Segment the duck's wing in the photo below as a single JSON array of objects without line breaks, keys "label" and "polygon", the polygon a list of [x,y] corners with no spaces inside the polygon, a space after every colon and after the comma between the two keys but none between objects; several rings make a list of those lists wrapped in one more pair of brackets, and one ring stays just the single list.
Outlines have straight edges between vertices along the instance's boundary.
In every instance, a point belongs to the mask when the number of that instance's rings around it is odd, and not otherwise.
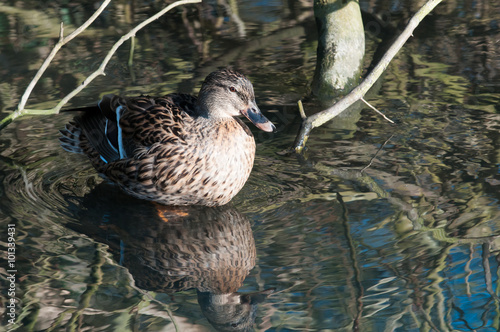
[{"label": "duck's wing", "polygon": [[[148,147],[157,142],[177,144],[184,144],[186,139],[187,133],[186,129],[192,125],[194,111],[195,97],[189,95],[179,94],[172,94],[161,97],[154,97],[144,96],[133,98],[125,99],[125,103],[126,110],[120,118],[119,125],[123,130],[127,137],[132,137],[135,141],[143,146]],[[119,118],[119,107],[115,113]]]},{"label": "duck's wing", "polygon": [[[107,164],[118,160],[131,158],[146,151],[153,144],[159,142],[167,144],[185,144],[186,133],[185,126],[189,126],[192,120],[195,98],[188,95],[169,95],[162,97],[155,97],[143,96],[131,98],[125,98],[114,95],[105,95],[96,108],[87,108],[82,116],[75,118],[77,125],[85,135],[86,143],[99,155],[101,160]],[[85,149],[87,154],[89,149]]]},{"label": "duck's wing", "polygon": [[109,129],[113,125],[108,125],[108,121],[101,110],[97,105],[88,107],[66,110],[63,112],[76,111],[82,112],[73,119],[75,120],[68,122],[63,130],[60,130],[61,136],[59,139],[62,147],[67,151],[77,153],[87,154],[96,167],[100,164],[119,159],[119,153],[115,146],[117,146],[116,142],[112,142],[113,130]]}]

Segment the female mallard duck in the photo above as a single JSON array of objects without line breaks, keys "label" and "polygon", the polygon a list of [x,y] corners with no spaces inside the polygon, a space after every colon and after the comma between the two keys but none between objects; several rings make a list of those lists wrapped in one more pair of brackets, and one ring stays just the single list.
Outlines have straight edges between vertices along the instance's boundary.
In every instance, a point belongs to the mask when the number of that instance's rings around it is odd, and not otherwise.
[{"label": "female mallard duck", "polygon": [[61,131],[61,145],[67,151],[86,154],[98,172],[133,196],[167,205],[199,205],[214,206],[226,204],[238,193],[247,180],[253,166],[255,151],[255,141],[249,129],[237,116],[244,115],[259,129],[269,132],[275,131],[275,127],[260,111],[256,104],[252,83],[243,75],[227,68],[210,73],[203,83],[198,98],[184,94],[171,94],[161,97],[142,96],[133,98],[125,98],[113,95],[106,95],[97,106],[86,108],[83,115],[78,116]]}]

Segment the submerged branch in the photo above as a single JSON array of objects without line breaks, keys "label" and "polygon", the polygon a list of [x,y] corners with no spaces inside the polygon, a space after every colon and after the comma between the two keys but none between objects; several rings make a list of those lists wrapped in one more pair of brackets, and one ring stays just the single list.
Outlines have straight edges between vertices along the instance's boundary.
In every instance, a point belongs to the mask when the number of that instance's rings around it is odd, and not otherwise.
[{"label": "submerged branch", "polygon": [[6,117],[0,121],[0,130],[6,126],[21,115],[30,114],[58,114],[62,107],[71,99],[75,96],[97,77],[101,75],[105,75],[105,69],[114,54],[121,45],[130,38],[134,37],[137,32],[175,7],[186,4],[195,3],[200,3],[202,0],[180,0],[171,4],[138,25],[120,38],[113,46],[107,54],[98,69],[91,74],[76,88],[62,99],[54,108],[45,110],[25,109],[26,103],[34,87],[47,68],[54,57],[60,48],[87,28],[101,13],[111,0],[105,0],[95,13],[81,26],[65,38],[63,36],[63,27],[62,23],[59,41],[44,62],[25,92],[17,109]]},{"label": "submerged branch", "polygon": [[332,106],[303,120],[300,128],[292,148],[295,152],[300,153],[305,146],[311,130],[322,125],[333,118],[338,115],[364,96],[385,70],[391,61],[412,34],[414,30],[419,24],[442,0],[428,0],[410,20],[406,28],[390,47],[379,62],[365,79],[358,86]]}]

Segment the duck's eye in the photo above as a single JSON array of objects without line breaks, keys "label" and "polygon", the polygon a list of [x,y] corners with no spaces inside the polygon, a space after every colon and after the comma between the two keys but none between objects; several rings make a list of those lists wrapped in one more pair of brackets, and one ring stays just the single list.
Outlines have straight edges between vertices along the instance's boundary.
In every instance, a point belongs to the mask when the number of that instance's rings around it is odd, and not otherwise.
[{"label": "duck's eye", "polygon": [[236,89],[235,88],[231,86],[229,89],[231,92],[236,92]]}]

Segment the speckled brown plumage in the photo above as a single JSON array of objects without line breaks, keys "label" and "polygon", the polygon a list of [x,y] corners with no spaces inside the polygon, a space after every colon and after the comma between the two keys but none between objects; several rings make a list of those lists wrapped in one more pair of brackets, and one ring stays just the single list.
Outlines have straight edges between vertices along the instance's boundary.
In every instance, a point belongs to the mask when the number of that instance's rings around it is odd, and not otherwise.
[{"label": "speckled brown plumage", "polygon": [[255,141],[249,129],[237,116],[244,115],[259,128],[266,131],[273,131],[275,126],[261,114],[255,103],[253,88],[249,80],[243,75],[231,70],[224,69],[211,73],[204,82],[198,98],[183,94],[171,94],[161,97],[142,96],[133,98],[126,98],[110,95],[105,96],[97,106],[88,108],[62,131],[61,144],[68,151],[86,154],[98,172],[133,196],[169,205],[203,205],[212,206],[226,204],[239,192],[247,180],[253,166],[255,151]]}]

